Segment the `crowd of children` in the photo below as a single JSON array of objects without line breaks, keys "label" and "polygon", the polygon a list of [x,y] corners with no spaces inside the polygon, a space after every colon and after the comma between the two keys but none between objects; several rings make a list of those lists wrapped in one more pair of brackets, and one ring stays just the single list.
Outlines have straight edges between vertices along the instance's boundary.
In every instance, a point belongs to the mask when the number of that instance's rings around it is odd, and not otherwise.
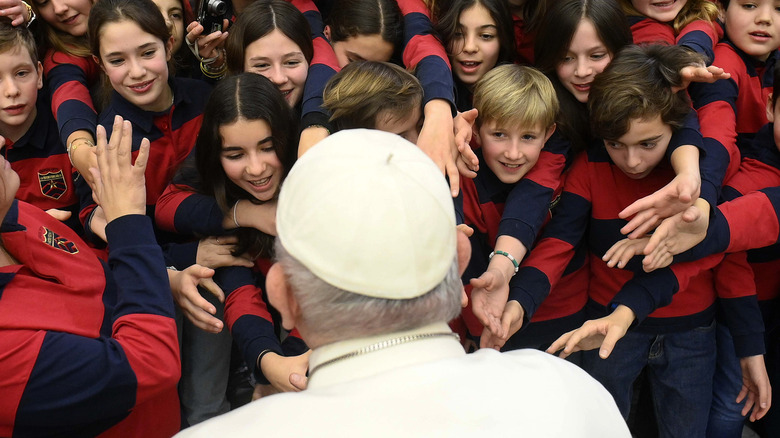
[{"label": "crowd of children", "polygon": [[[740,437],[747,418],[763,437],[780,437],[780,411],[771,405],[780,384],[780,279],[777,275],[780,227],[780,84],[780,0],[250,0],[37,0],[0,0],[0,132],[3,156],[0,242],[0,436],[168,436],[262,395],[305,389],[309,350],[297,331],[285,331],[263,288],[272,261],[277,192],[296,159],[328,134],[342,129],[369,128],[395,133],[418,145],[437,164],[451,185],[459,230],[470,236],[472,256],[463,278],[470,303],[451,324],[467,350],[535,348],[558,354],[582,367],[606,387],[638,436],[653,430],[663,437]],[[204,16],[222,25],[212,32],[196,20]],[[146,177],[140,189],[129,175]],[[633,392],[652,395],[646,404]]]}]

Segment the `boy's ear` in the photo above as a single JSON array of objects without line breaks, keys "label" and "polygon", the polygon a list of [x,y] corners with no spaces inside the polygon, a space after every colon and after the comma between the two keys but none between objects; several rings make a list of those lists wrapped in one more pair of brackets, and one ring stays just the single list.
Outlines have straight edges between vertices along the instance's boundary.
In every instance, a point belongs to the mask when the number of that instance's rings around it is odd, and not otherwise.
[{"label": "boy's ear", "polygon": [[479,127],[477,123],[475,122],[472,126],[472,136],[477,145],[481,147],[482,143],[479,132]]},{"label": "boy's ear", "polygon": [[554,132],[555,132],[557,126],[554,122],[547,130],[545,134],[544,143],[546,143]]},{"label": "boy's ear", "polygon": [[287,278],[283,268],[279,263],[275,263],[271,267],[266,278],[266,286],[268,298],[272,306],[279,311],[282,319],[282,325],[286,330],[291,330],[296,327],[300,316],[300,308],[292,292],[292,289],[287,281]]},{"label": "boy's ear", "polygon": [[326,25],[323,32],[327,39],[332,42],[331,37],[331,30],[329,25]]},{"label": "boy's ear", "polygon": [[37,63],[36,71],[37,69],[38,80],[37,89],[42,89],[43,83],[43,69],[42,64],[39,60]]},{"label": "boy's ear", "polygon": [[767,119],[770,123],[774,121],[774,110],[773,95],[774,94],[770,93],[767,99],[766,106],[766,115]]}]

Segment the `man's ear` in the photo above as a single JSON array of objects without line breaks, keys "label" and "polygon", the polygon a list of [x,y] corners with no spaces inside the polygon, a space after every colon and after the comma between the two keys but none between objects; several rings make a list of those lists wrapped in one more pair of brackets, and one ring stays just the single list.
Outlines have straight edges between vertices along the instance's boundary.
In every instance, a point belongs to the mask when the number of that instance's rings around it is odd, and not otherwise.
[{"label": "man's ear", "polygon": [[285,273],[283,268],[279,263],[275,263],[271,267],[266,278],[266,287],[268,298],[272,306],[279,311],[282,318],[282,325],[287,330],[291,330],[295,328],[300,317],[300,308],[293,294]]},{"label": "man's ear", "polygon": [[456,230],[457,238],[457,258],[459,275],[462,276],[468,266],[470,260],[471,254],[471,244],[468,235],[464,232],[460,230]]},{"label": "man's ear", "polygon": [[326,37],[329,41],[333,41],[331,39],[331,30],[329,25],[326,25],[323,32]]},{"label": "man's ear", "polygon": [[[471,244],[467,234],[459,229],[456,231],[457,235],[457,258],[459,275],[462,276],[469,263],[471,255]],[[464,309],[468,304],[468,297],[465,291],[465,288],[461,287],[461,305]]]},{"label": "man's ear", "polygon": [[773,95],[774,94],[770,93],[767,99],[766,106],[766,115],[767,119],[770,123],[774,121],[774,112]]}]

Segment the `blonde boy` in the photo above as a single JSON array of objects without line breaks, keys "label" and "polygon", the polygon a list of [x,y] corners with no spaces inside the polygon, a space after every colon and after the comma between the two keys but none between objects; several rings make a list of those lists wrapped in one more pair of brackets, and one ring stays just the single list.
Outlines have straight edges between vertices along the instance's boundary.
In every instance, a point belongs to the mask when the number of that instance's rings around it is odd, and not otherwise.
[{"label": "blonde boy", "polygon": [[[548,213],[550,201],[558,187],[560,174],[565,164],[567,150],[547,143],[555,130],[558,102],[554,88],[548,78],[530,66],[502,65],[491,70],[475,85],[473,103],[479,114],[475,124],[473,146],[481,164],[476,178],[465,181],[462,187],[462,208],[457,208],[459,221],[474,229],[472,240],[472,259],[463,279],[470,280],[476,293],[473,297],[474,314],[468,309],[464,311],[463,319],[472,337],[477,338],[488,321],[481,312],[487,299],[506,300],[509,282],[525,252],[532,244]],[[492,252],[499,237],[517,250]],[[499,287],[504,294],[492,292]],[[527,303],[536,310],[535,303]]]}]

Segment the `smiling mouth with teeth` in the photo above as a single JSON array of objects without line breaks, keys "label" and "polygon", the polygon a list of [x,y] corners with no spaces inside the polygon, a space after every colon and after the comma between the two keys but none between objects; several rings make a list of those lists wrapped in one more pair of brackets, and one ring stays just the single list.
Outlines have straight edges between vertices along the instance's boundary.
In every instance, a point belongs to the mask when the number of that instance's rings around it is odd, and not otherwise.
[{"label": "smiling mouth with teeth", "polygon": [[251,182],[249,183],[255,186],[262,186],[266,184],[270,181],[271,177],[270,176],[259,180],[252,181],[248,181]]}]

